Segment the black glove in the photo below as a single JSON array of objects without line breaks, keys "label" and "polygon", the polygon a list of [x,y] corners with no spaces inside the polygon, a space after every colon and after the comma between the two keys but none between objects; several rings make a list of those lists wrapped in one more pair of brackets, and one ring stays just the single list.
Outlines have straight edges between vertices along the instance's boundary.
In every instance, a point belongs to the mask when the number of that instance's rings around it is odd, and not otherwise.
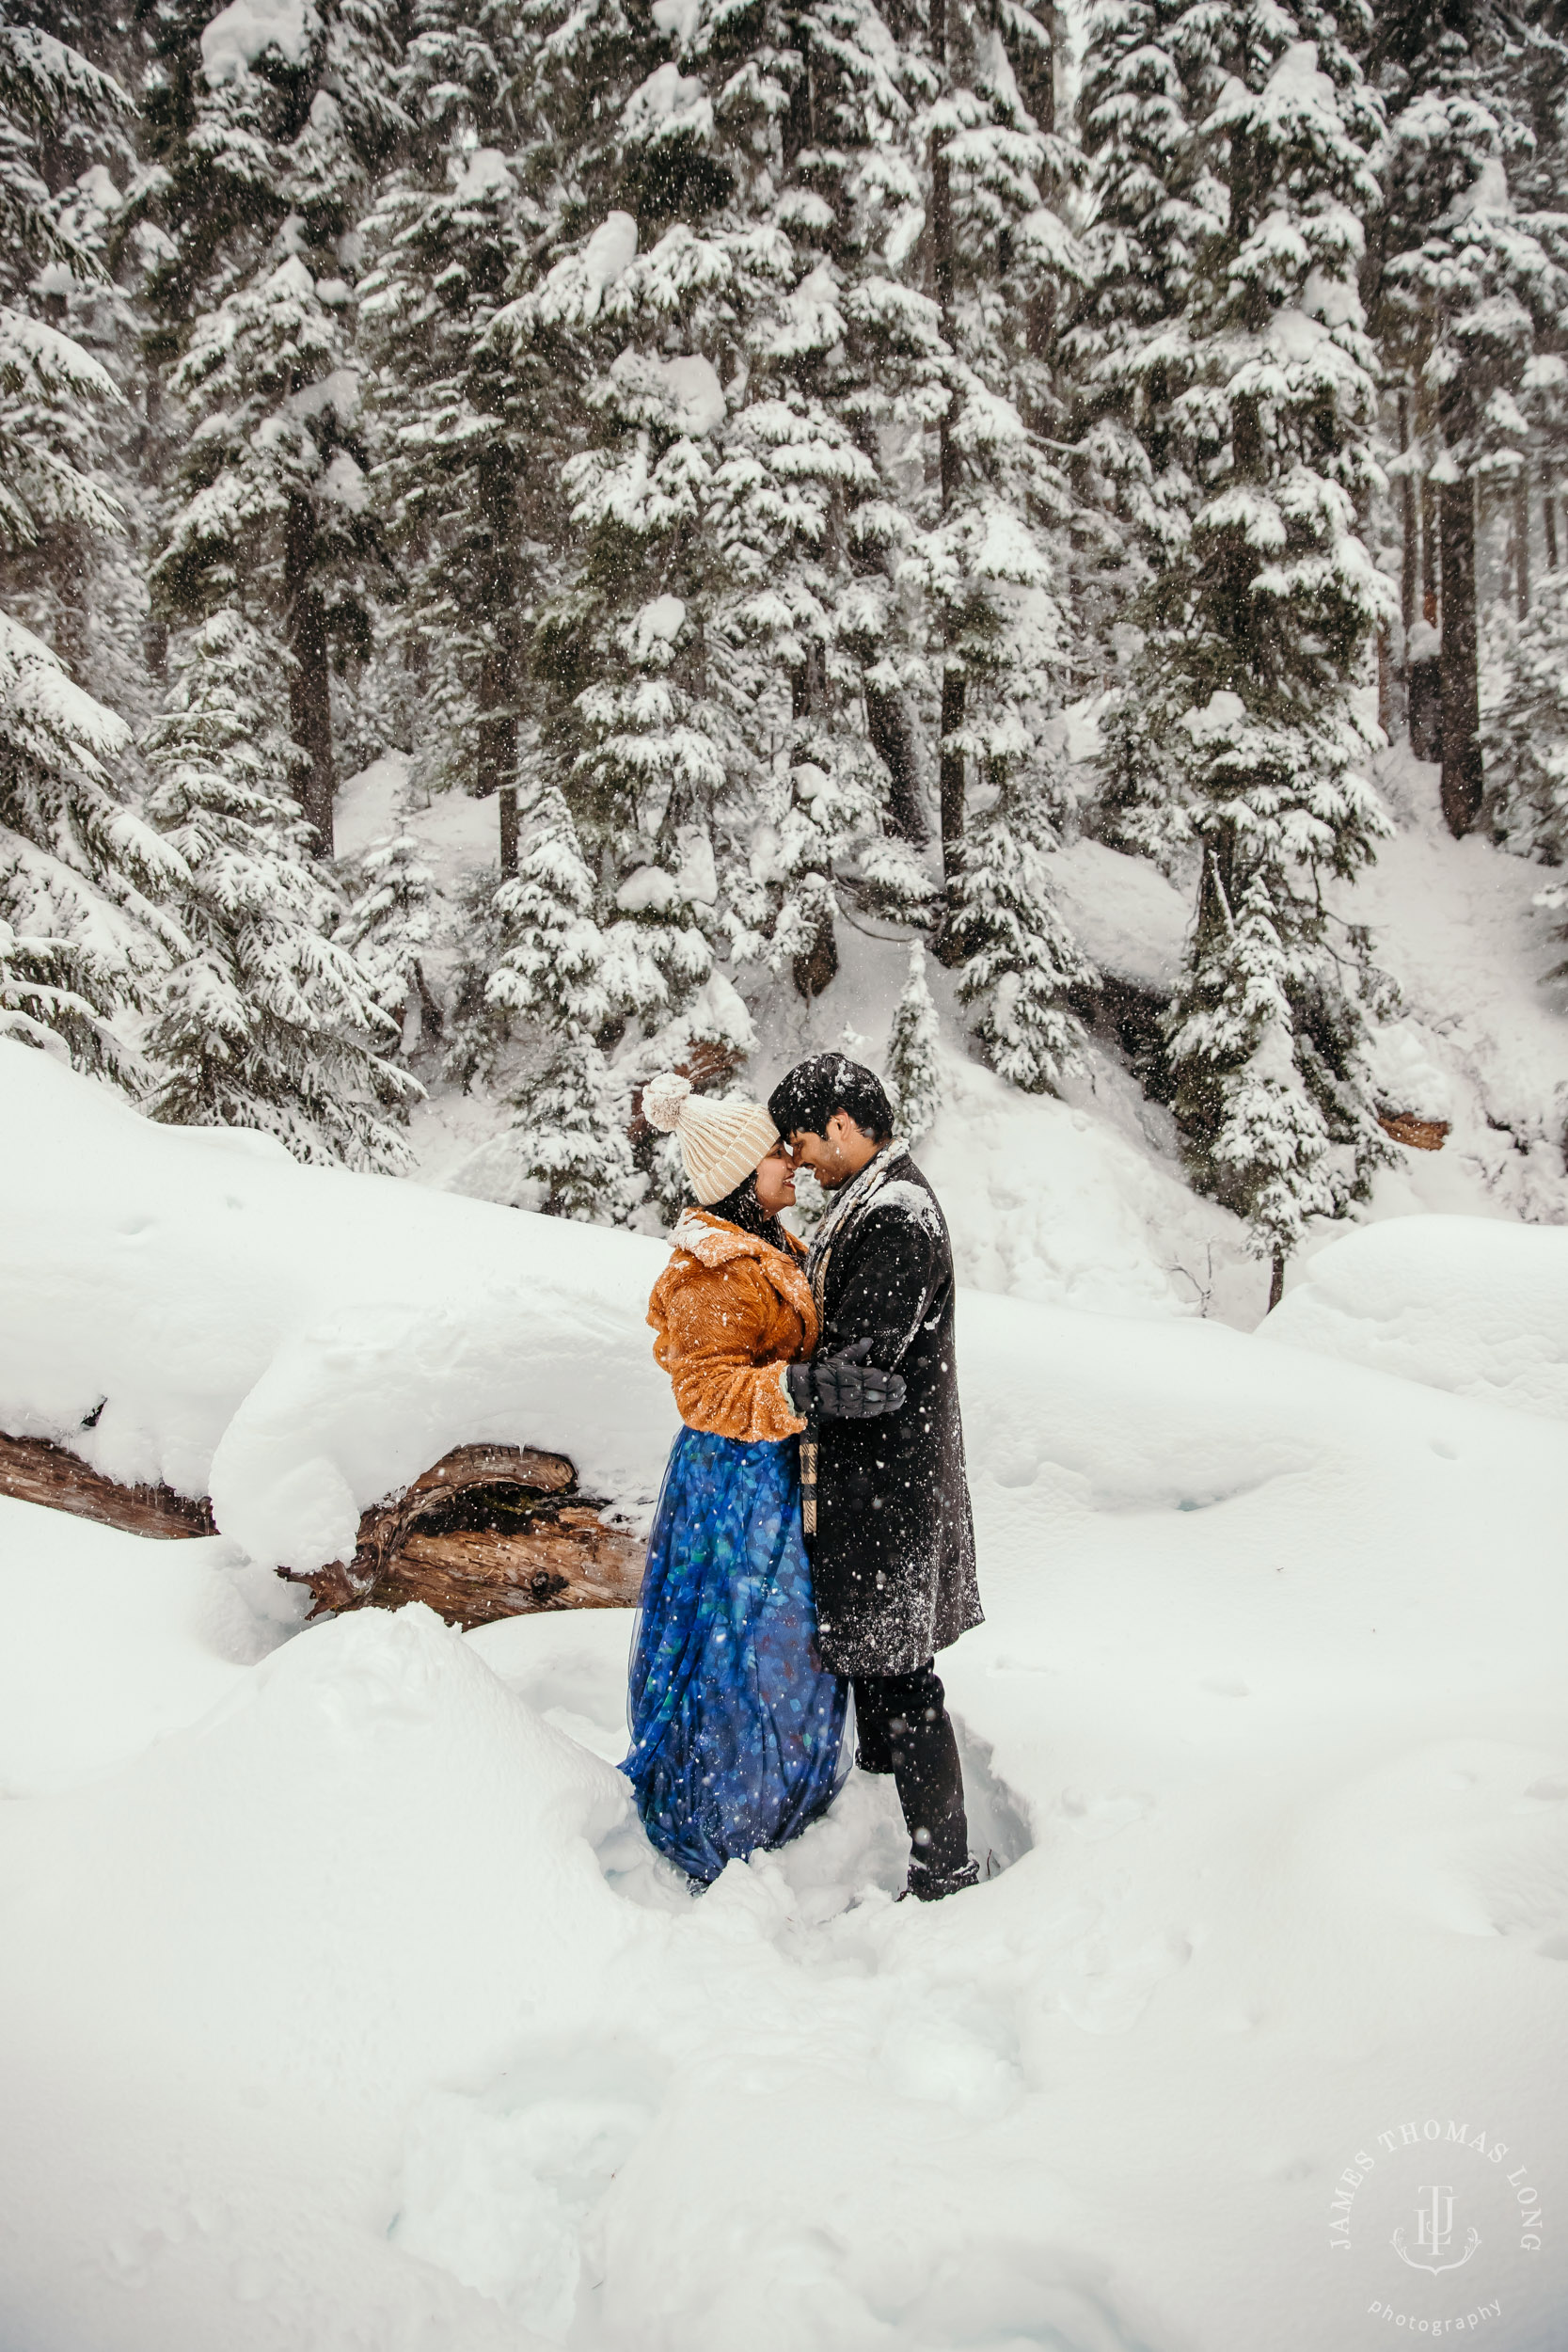
[{"label": "black glove", "polygon": [[905,1400],[905,1383],[902,1376],[863,1362],[872,1343],[868,1338],[853,1343],[835,1356],[790,1365],[785,1381],[797,1411],[821,1418],[870,1418],[899,1410]]}]

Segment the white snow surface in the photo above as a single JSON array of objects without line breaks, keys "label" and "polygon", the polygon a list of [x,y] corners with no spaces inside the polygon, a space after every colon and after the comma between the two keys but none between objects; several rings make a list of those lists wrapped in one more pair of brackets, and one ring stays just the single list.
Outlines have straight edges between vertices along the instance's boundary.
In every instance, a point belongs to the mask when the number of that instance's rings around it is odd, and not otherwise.
[{"label": "white snow surface", "polygon": [[642,1301],[666,1253],[660,1245],[627,1235],[618,1259],[590,1229],[445,1196],[390,1178],[364,1182],[343,1170],[301,1168],[270,1139],[246,1133],[159,1127],[39,1052],[3,1041],[0,1113],[8,1132],[30,1137],[0,1173],[6,1235],[0,1242],[0,1428],[66,1442],[94,1467],[126,1483],[165,1481],[185,1494],[212,1493],[216,1524],[256,1561],[305,1569],[352,1553],[359,1514],[462,1441],[529,1441],[572,1454],[589,1489],[633,1505],[650,1501],[675,1416],[648,1352]]},{"label": "white snow surface", "polygon": [[[264,1572],[338,1482],[355,1497],[466,1437],[528,1437],[569,1451],[607,1488],[651,1492],[673,1422],[641,1317],[661,1247],[369,1177],[300,1169],[251,1138],[159,1130],[39,1054],[0,1046],[6,1158],[0,1422],[60,1437],[122,1476],[212,1470],[225,1537],[161,1545],[0,1504],[0,2341],[24,2352],[1323,2352],[1473,2324],[1505,2352],[1551,2352],[1568,2299],[1560,2049],[1568,1930],[1568,1597],[1560,1571],[1561,1431],[1539,1412],[1442,1391],[1465,1350],[1492,1395],[1524,1394],[1560,1287],[1560,1234],[1471,1219],[1428,1220],[1445,1266],[1387,1254],[1418,1219],[1375,1232],[1380,1327],[1403,1332],[1416,1379],[1202,1322],[962,1294],[958,1353],[987,1622],[942,1657],[988,1882],[935,1909],[893,1903],[904,1846],[888,1786],[856,1773],[826,1821],[692,1901],[644,1845],[618,1773],[629,1613],[522,1618],[462,1638],[420,1609],[296,1627],[298,1597]],[[1464,2269],[1436,2277],[1401,2263],[1433,2176],[1452,2184]],[[1325,1251],[1271,1331],[1351,1291]],[[1537,1302],[1485,1324],[1506,1247],[1511,1297]]]},{"label": "white snow surface", "polygon": [[[1398,1017],[1374,1034],[1374,1068],[1389,1108],[1450,1122],[1441,1151],[1401,1150],[1396,1168],[1377,1178],[1369,1214],[1376,1220],[1420,1211],[1508,1217],[1559,1225],[1568,1222],[1564,1137],[1568,1130],[1568,1031],[1562,985],[1544,977],[1561,958],[1551,917],[1537,905],[1544,869],[1473,836],[1458,842],[1448,834],[1439,812],[1437,767],[1416,761],[1402,748],[1378,761],[1375,778],[1397,828],[1353,890],[1340,889],[1336,901],[1345,917],[1370,926],[1376,960],[1397,984],[1402,1002]],[[1315,1247],[1332,1247],[1338,1233],[1324,1225]]]},{"label": "white snow surface", "polygon": [[1369,1226],[1317,1253],[1300,1283],[1259,1328],[1261,1336],[1521,1410],[1568,1419],[1568,1231],[1440,1216],[1427,1216]]},{"label": "white snow surface", "polygon": [[204,76],[212,87],[245,73],[268,48],[276,47],[287,64],[302,64],[318,22],[308,0],[230,0],[230,4],[214,14],[202,31],[200,45]]},{"label": "white snow surface", "polygon": [[1192,920],[1192,903],[1148,860],[1134,858],[1085,836],[1051,856],[1048,868],[1058,903],[1078,942],[1100,971],[1167,997],[1178,984],[1184,941]]}]

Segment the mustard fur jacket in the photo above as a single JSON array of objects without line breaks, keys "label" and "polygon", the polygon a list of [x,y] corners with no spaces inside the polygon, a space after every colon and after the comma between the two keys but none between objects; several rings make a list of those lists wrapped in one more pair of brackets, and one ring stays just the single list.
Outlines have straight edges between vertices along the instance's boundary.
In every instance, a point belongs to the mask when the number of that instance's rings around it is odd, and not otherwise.
[{"label": "mustard fur jacket", "polygon": [[784,1382],[787,1365],[812,1354],[817,1341],[818,1316],[800,1262],[804,1253],[791,1236],[787,1257],[764,1241],[696,1208],[684,1213],[672,1236],[673,1260],[651,1292],[647,1322],[655,1329],[654,1357],[672,1378],[677,1406],[687,1426],[746,1442],[783,1440],[805,1428]]}]

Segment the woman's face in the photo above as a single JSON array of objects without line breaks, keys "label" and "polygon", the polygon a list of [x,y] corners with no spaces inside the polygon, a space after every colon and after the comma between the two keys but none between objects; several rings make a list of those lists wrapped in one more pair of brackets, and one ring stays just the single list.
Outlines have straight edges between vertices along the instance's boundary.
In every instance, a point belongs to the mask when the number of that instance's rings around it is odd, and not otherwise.
[{"label": "woman's face", "polygon": [[755,1187],[758,1202],[768,1216],[777,1216],[781,1210],[795,1203],[795,1180],[794,1171],[781,1143],[759,1165],[755,1171]]}]

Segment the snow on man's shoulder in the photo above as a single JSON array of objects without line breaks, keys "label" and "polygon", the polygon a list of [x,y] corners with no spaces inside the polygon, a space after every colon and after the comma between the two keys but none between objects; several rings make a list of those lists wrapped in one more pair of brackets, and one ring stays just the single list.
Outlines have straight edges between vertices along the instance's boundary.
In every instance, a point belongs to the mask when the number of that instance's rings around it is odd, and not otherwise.
[{"label": "snow on man's shoulder", "polygon": [[869,1216],[890,1212],[933,1234],[945,1236],[945,1223],[939,1202],[927,1187],[907,1178],[898,1178],[882,1184],[867,1201],[864,1214]]}]

